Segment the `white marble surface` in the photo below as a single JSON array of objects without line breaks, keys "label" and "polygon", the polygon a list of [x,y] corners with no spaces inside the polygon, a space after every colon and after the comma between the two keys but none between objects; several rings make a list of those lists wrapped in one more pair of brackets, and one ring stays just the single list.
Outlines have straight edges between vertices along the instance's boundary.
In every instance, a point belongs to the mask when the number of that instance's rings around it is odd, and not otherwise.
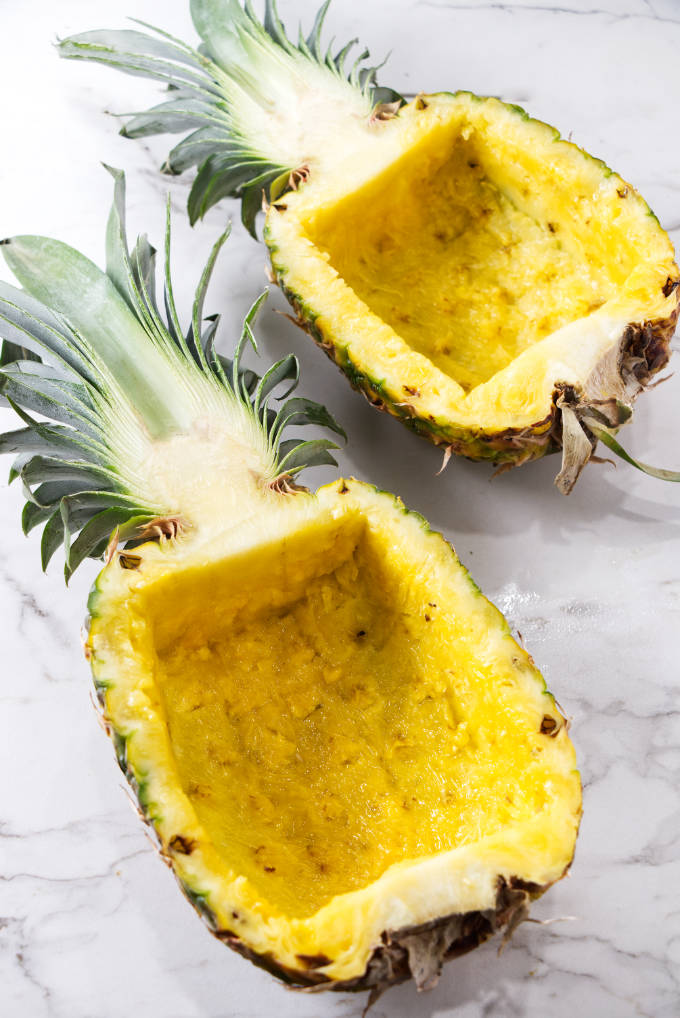
[{"label": "white marble surface", "polygon": [[[669,1018],[680,1013],[679,733],[680,491],[622,467],[590,466],[569,500],[553,490],[554,458],[491,480],[489,468],[457,460],[437,479],[440,454],[367,406],[302,335],[274,312],[284,301],[274,292],[258,327],[265,356],[295,349],[303,363],[304,390],[326,401],[350,431],[341,469],[395,491],[450,536],[479,583],[511,618],[569,716],[585,786],[585,814],[573,873],[536,906],[537,918],[575,917],[546,926],[524,924],[500,959],[493,943],[448,966],[437,989],[419,997],[411,986],[391,990],[372,1011],[376,1018],[499,1018],[545,1016],[552,1018]],[[0,1011],[4,1018],[115,1018],[127,1014],[166,1018],[359,1018],[363,997],[294,995],[213,940],[178,892],[129,806],[112,751],[91,710],[88,670],[80,652],[79,627],[95,564],[86,565],[65,592],[58,563],[41,576],[37,535],[25,540],[19,531],[20,491],[15,485],[0,497],[0,614],[2,626],[0,709]],[[677,0],[582,0],[500,3],[395,0],[365,3],[336,0],[328,21],[338,38],[359,34],[377,54],[393,51],[383,79],[406,91],[462,87],[518,102],[605,160],[641,189],[676,240],[680,237],[680,143],[678,139],[680,4]],[[60,62],[49,47],[53,35],[120,24],[126,10],[192,39],[185,0],[73,1],[4,4],[0,115],[4,140],[0,171],[0,233],[52,233],[100,259],[111,186],[99,159],[128,170],[131,227],[160,238],[163,192],[170,186],[176,211],[178,298],[187,301],[200,263],[234,206],[226,202],[193,232],[180,215],[189,184],[157,175],[165,143],[126,143],[101,111],[139,109],[156,94],[154,85],[90,66]],[[680,468],[680,375],[643,398],[625,441],[635,455]],[[264,252],[236,226],[206,307],[224,312],[224,343],[263,281]],[[282,15],[309,23],[317,0],[280,0]]]}]

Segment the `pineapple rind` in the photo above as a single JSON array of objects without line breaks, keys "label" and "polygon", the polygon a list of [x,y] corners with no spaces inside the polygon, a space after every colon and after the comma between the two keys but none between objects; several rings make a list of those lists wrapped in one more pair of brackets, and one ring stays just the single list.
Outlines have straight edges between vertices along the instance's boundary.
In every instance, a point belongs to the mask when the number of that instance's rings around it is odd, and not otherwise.
[{"label": "pineapple rind", "polygon": [[270,249],[276,281],[296,313],[297,324],[307,332],[316,343],[347,377],[352,387],[363,394],[371,405],[401,421],[407,428],[438,446],[446,447],[457,454],[474,461],[487,461],[497,464],[519,464],[559,450],[561,446],[555,434],[556,414],[554,408],[540,421],[519,427],[507,427],[501,430],[474,428],[432,415],[419,416],[412,404],[396,398],[383,379],[373,378],[358,360],[354,360],[346,346],[335,345],[328,333],[316,324],[317,314],[309,308],[301,294],[296,293],[285,284],[285,272],[277,273],[276,247]]},{"label": "pineapple rind", "polygon": [[[452,937],[460,951],[469,948],[513,919],[506,899],[509,887],[522,891],[515,906],[519,909],[563,874],[571,860],[581,804],[571,745],[562,722],[556,739],[545,739],[565,783],[563,796],[549,816],[472,844],[424,860],[398,863],[365,888],[341,894],[307,918],[289,918],[266,903],[261,890],[249,890],[249,880],[234,871],[230,876],[181,788],[175,762],[157,706],[157,694],[140,671],[139,657],[145,637],[139,629],[131,640],[129,605],[160,578],[166,563],[157,547],[144,546],[140,570],[122,570],[115,560],[100,576],[90,602],[92,611],[88,649],[107,725],[118,734],[119,759],[133,785],[143,783],[143,810],[155,828],[163,851],[188,896],[194,900],[213,933],[248,957],[296,985],[322,984],[328,988],[365,988],[408,977],[409,969],[393,957],[389,974],[377,973],[376,951],[384,931],[390,931],[398,944],[397,931],[442,924],[455,914],[480,935]],[[389,540],[413,555],[414,568],[424,555],[429,576],[448,575],[460,595],[470,598],[465,610],[482,613],[490,646],[508,648],[521,664],[522,687],[540,715],[560,716],[540,675],[510,636],[506,621],[484,599],[441,536],[431,532],[423,519],[407,512],[400,501],[352,480],[332,484],[286,509],[288,519],[268,520],[267,538],[285,548],[284,532],[311,526],[321,511],[340,526],[349,513],[361,513]],[[207,565],[261,540],[256,528],[232,534],[200,548],[200,560]],[[196,554],[188,543],[173,568],[181,571]],[[325,958],[311,967],[306,958]],[[313,540],[311,536],[299,539],[308,546]]]}]

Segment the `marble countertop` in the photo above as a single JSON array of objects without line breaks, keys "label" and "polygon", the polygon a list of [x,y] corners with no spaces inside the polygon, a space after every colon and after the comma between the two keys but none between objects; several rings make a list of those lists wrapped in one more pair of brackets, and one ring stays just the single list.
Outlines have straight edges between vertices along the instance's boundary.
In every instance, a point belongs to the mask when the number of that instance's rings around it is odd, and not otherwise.
[{"label": "marble countertop", "polygon": [[[436,478],[442,455],[369,407],[289,323],[273,312],[286,306],[274,291],[258,328],[265,357],[295,350],[303,365],[303,390],[326,402],[350,432],[340,469],[397,492],[450,538],[476,579],[521,634],[571,721],[585,787],[584,819],[573,872],[535,906],[534,917],[562,922],[522,925],[501,957],[494,942],[447,966],[436,990],[418,996],[411,985],[392,990],[374,1006],[374,1018],[572,1018],[669,1018],[680,1013],[680,737],[678,643],[680,628],[680,491],[623,467],[590,465],[569,499],[554,490],[555,457],[490,481],[491,469],[456,459]],[[57,559],[45,578],[40,572],[38,537],[19,534],[21,491],[16,484],[0,492],[0,616],[2,620],[0,738],[0,1012],[4,1018],[270,1018],[359,1018],[364,997],[295,995],[211,939],[161,865],[128,801],[110,744],[97,725],[78,634],[96,564],[85,565],[65,591]],[[377,56],[392,51],[382,79],[407,92],[463,87],[519,103],[616,168],[641,190],[677,243],[680,238],[680,144],[677,127],[680,86],[680,4],[675,0],[560,0],[476,3],[435,0],[335,1],[328,18],[332,35],[361,37]],[[128,5],[102,0],[3,4],[3,82],[0,115],[5,140],[0,168],[0,232],[55,235],[100,260],[112,185],[99,161],[127,169],[130,228],[161,238],[165,189],[173,195],[178,303],[188,301],[199,266],[235,206],[226,201],[193,231],[182,216],[189,181],[157,174],[166,144],[126,142],[103,112],[141,108],[157,94],[153,84],[90,66],[61,62],[50,48],[55,36],[96,27],[120,27],[124,10],[192,40],[186,0],[140,0]],[[660,465],[680,467],[680,374],[641,399],[624,441],[635,455]],[[235,226],[206,306],[224,312],[222,335],[227,341],[263,280],[264,250]],[[310,23],[317,0],[280,0],[283,18]]]}]

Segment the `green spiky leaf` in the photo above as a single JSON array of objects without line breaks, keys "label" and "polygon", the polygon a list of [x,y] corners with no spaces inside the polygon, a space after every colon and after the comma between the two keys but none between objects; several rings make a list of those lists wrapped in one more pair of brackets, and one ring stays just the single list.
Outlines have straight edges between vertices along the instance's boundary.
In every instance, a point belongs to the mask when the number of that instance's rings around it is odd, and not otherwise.
[{"label": "green spiky leaf", "polygon": [[378,67],[365,64],[369,50],[362,50],[349,67],[346,60],[357,40],[345,44],[333,55],[332,46],[323,47],[322,37],[329,1],[323,3],[307,36],[300,29],[297,44],[289,38],[273,0],[265,0],[264,18],[260,21],[249,0],[191,0],[192,19],[202,42],[196,50],[159,29],[139,23],[151,33],[134,30],[88,32],[62,40],[58,47],[63,57],[107,64],[126,73],[156,79],[170,89],[170,98],[147,111],[134,114],[121,132],[127,137],[142,137],[159,133],[188,133],[169,153],[163,170],[179,174],[193,165],[199,168],[189,199],[188,209],[192,224],[226,195],[238,196],[242,202],[242,221],[253,236],[263,196],[271,202],[288,188],[291,173],[315,156],[323,156],[324,136],[319,133],[321,108],[333,109],[338,116],[338,128],[357,120],[370,121],[377,105],[403,101],[395,91],[376,85]]},{"label": "green spiky leaf", "polygon": [[306,441],[289,440],[281,443],[279,468],[282,475],[295,475],[307,467],[323,465],[337,465],[335,458],[330,454],[329,450],[339,448],[336,444],[326,438]]},{"label": "green spiky leaf", "polygon": [[587,419],[587,427],[595,436],[599,440],[620,458],[642,472],[657,479],[676,483],[680,482],[680,471],[673,471],[663,468],[657,468],[642,462],[632,457],[621,445],[610,431],[600,426],[591,419]]},{"label": "green spiky leaf", "polygon": [[[103,271],[78,252],[57,241],[38,237],[15,237],[1,246],[7,261],[26,290],[0,285],[0,335],[9,354],[0,369],[0,392],[25,426],[0,436],[0,453],[15,454],[9,479],[20,478],[27,498],[21,521],[26,533],[42,525],[41,558],[45,569],[60,546],[65,545],[66,580],[87,556],[100,557],[114,528],[122,541],[137,543],[141,528],[158,517],[176,515],[177,506],[158,504],[147,494],[144,471],[137,471],[156,442],[190,432],[196,422],[208,416],[232,423],[240,436],[249,435],[259,450],[266,481],[297,474],[303,467],[333,461],[327,450],[335,446],[327,440],[279,440],[286,425],[315,424],[345,434],[326,409],[306,399],[288,399],[300,376],[296,358],[291,355],[274,364],[261,379],[241,362],[248,348],[257,349],[252,325],[267,293],[261,294],[249,308],[232,359],[221,356],[215,347],[219,316],[204,316],[204,302],[210,278],[228,230],[215,243],[196,289],[188,333],[184,336],[174,299],[170,266],[170,214],[166,219],[163,307],[158,304],[155,285],[155,250],[143,235],[129,251],[125,227],[125,181],[121,172],[107,167],[114,177],[114,199],[107,227],[107,272]],[[278,414],[268,403],[285,401]]]}]

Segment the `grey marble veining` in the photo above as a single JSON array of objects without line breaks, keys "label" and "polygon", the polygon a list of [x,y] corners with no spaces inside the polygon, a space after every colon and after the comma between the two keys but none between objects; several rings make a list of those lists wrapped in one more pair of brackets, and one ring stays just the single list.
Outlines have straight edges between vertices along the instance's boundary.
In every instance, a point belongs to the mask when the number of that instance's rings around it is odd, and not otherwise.
[{"label": "grey marble veining", "polygon": [[[293,349],[303,362],[303,390],[326,402],[350,432],[340,468],[398,493],[452,539],[463,561],[521,635],[571,721],[585,788],[584,818],[573,872],[538,903],[533,916],[549,924],[524,924],[499,958],[495,942],[448,966],[437,989],[421,996],[410,985],[392,990],[374,1006],[374,1018],[673,1018],[680,1013],[680,666],[680,492],[624,468],[590,466],[569,500],[553,490],[554,459],[491,480],[489,468],[456,460],[436,479],[440,454],[367,406],[297,330],[273,311],[286,305],[274,292],[258,329],[265,358]],[[177,890],[130,806],[110,745],[97,724],[78,635],[95,564],[84,566],[65,592],[57,560],[45,578],[40,572],[37,534],[25,540],[19,532],[21,492],[13,485],[0,497],[0,616],[2,620],[0,719],[0,1012],[4,1018],[117,1018],[128,1013],[164,1018],[359,1018],[364,998],[292,994],[211,939]],[[680,92],[680,4],[675,0],[574,0],[570,3],[463,3],[428,0],[335,1],[328,26],[338,39],[359,34],[377,55],[393,51],[382,78],[405,91],[464,88],[518,102],[609,163],[640,188],[676,241],[680,240],[680,151],[677,97]],[[117,137],[113,113],[144,107],[157,94],[154,85],[99,69],[59,62],[50,47],[55,34],[121,24],[125,11],[193,39],[185,0],[139,0],[128,7],[105,0],[35,0],[31,5],[3,5],[3,78],[0,111],[5,143],[0,168],[0,233],[51,233],[101,260],[111,184],[99,160],[127,169],[130,228],[161,237],[165,191],[173,196],[178,304],[190,299],[198,266],[235,207],[226,201],[193,231],[182,215],[189,182],[158,175],[165,142],[131,143]],[[263,250],[235,226],[205,307],[223,312],[222,340],[227,345],[254,294],[265,284]],[[624,440],[635,456],[680,468],[680,377],[674,377],[642,400]],[[283,17],[310,23],[317,0],[280,0]],[[0,426],[11,426],[8,412],[0,410]]]}]

